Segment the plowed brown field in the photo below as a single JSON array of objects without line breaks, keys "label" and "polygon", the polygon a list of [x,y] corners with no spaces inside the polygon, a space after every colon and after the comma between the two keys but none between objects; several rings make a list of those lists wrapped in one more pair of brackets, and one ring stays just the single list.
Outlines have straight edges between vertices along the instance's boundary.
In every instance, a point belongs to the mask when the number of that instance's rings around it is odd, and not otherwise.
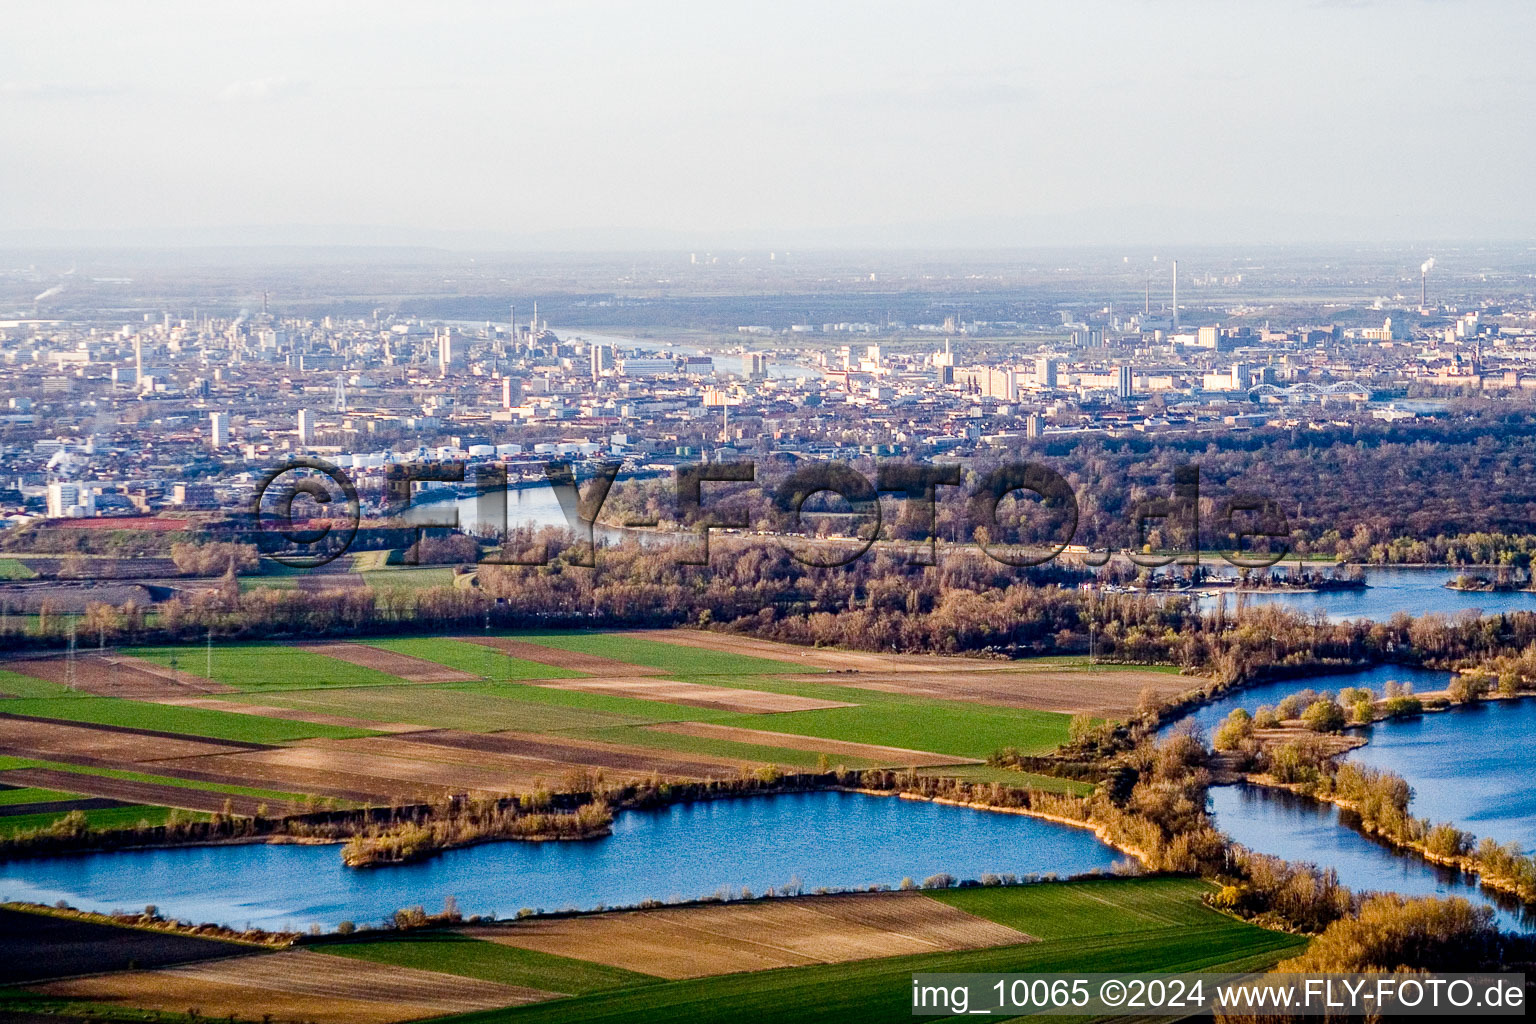
[{"label": "plowed brown field", "polygon": [[22,718],[0,715],[0,754],[27,757],[73,759],[83,756],[141,763],[173,758],[190,757],[250,750],[253,745],[220,743],[216,741],[151,735],[119,729]]},{"label": "plowed brown field", "polygon": [[273,1020],[372,1024],[518,1005],[556,997],[554,993],[435,972],[385,965],[307,951],[291,951],[265,956],[249,956],[160,970],[68,980],[37,986],[37,990],[54,995],[179,1012],[195,1007],[205,1019],[230,1015],[246,1020],[270,1014]]},{"label": "plowed brown field", "polygon": [[356,665],[390,674],[411,682],[437,683],[476,680],[477,676],[430,661],[367,645],[350,643],[303,644],[304,649]]},{"label": "plowed brown field", "polygon": [[972,949],[1032,941],[1022,932],[972,916],[915,892],[841,895],[797,900],[772,900],[535,920],[504,926],[466,929],[474,937],[528,949],[617,966],[668,978],[681,978],[949,950]]},{"label": "plowed brown field", "polygon": [[82,655],[75,658],[72,680],[68,660],[63,657],[14,659],[0,663],[0,667],[62,685],[72,685],[75,690],[85,694],[131,698],[186,697],[201,694],[233,692],[235,688],[183,672],[176,672],[146,660],[116,655]]}]

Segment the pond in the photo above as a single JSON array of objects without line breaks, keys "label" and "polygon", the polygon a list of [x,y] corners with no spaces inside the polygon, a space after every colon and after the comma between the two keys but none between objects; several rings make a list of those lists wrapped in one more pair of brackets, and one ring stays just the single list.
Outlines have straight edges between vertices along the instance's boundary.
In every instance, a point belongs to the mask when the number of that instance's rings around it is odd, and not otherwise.
[{"label": "pond", "polygon": [[379,921],[403,906],[421,905],[434,912],[452,895],[465,913],[509,917],[522,908],[579,909],[708,896],[720,890],[761,892],[797,881],[805,890],[898,884],[945,872],[960,880],[991,873],[1071,875],[1110,869],[1125,858],[1088,831],[1028,817],[918,801],[840,792],[815,792],[684,804],[617,814],[612,837],[582,842],[497,842],[451,851],[423,863],[370,870],[345,869],[337,846],[251,844],[74,855],[0,863],[0,899],[53,903],[62,899],[79,908],[137,910],[151,903],[175,918],[276,929]]}]

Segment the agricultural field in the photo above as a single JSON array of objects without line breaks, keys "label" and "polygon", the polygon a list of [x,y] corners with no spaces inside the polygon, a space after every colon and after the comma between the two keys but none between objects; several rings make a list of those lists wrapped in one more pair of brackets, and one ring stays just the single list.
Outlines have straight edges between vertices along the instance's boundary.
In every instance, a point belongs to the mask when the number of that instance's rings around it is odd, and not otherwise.
[{"label": "agricultural field", "polygon": [[910,974],[919,971],[1108,971],[1261,970],[1299,951],[1307,940],[1224,917],[1201,903],[1207,884],[1191,878],[1101,879],[993,888],[798,897],[551,918],[325,941],[303,950],[33,984],[0,994],[0,1008],[45,1007],[58,1013],[81,1007],[179,1009],[196,1004],[207,1017],[235,1012],[240,1019],[388,1022],[453,1013],[456,1024],[535,1021],[795,1021],[809,1018],[879,1023],[909,1016]]},{"label": "agricultural field", "polygon": [[[356,803],[433,800],[458,792],[509,794],[551,787],[585,772],[610,780],[732,778],[744,770],[891,767],[1077,793],[1082,784],[985,766],[984,758],[1002,747],[1044,753],[1066,740],[1069,708],[1109,718],[1147,684],[1166,693],[1198,682],[1161,670],[1086,665],[1068,658],[1022,661],[884,655],[798,647],[708,632],[679,630],[612,633],[544,632],[332,641],[192,644],[13,658],[0,662],[0,755],[31,759],[30,777],[14,784],[59,791],[103,823],[119,820],[122,806],[209,814],[228,800],[238,815],[265,803],[273,814],[304,805],[306,797]],[[70,771],[92,773],[66,786],[57,777]],[[380,564],[368,574],[421,571]]]},{"label": "agricultural field", "polygon": [[[1096,881],[923,894],[916,899],[935,900],[971,916],[1030,936],[1030,941],[966,950],[922,953],[821,964],[790,969],[701,977],[602,992],[584,997],[459,1018],[462,1024],[485,1024],[502,1021],[659,1021],[684,1019],[707,1022],[823,1020],[882,1022],[910,1016],[910,975],[918,971],[990,972],[1247,970],[1263,968],[1299,951],[1306,939],[1264,930],[1217,914],[1198,903],[1204,885],[1196,880],[1100,880]],[[1122,903],[1136,907],[1136,915],[1123,914]]]},{"label": "agricultural field", "polygon": [[156,970],[47,982],[33,988],[41,995],[174,1012],[197,1006],[200,1016],[249,1018],[253,1016],[319,1022],[377,1024],[515,1005],[556,997],[556,993],[436,972],[323,955],[305,950],[291,950],[278,953],[204,962]]},{"label": "agricultural field", "polygon": [[22,581],[34,579],[39,575],[24,563],[16,558],[5,557],[0,559],[0,580],[7,581]]},{"label": "agricultural field", "polygon": [[[223,941],[126,927],[52,914],[0,908],[0,985],[97,972],[124,970],[134,966],[146,968],[223,958],[249,951],[249,947]],[[40,948],[49,950],[47,957],[35,955]]]},{"label": "agricultural field", "polygon": [[872,893],[794,900],[749,901],[711,906],[624,912],[472,929],[466,934],[528,950],[633,969],[652,976],[679,979],[915,953],[982,948],[1033,941],[1030,935],[948,907],[918,893]]},{"label": "agricultural field", "polygon": [[243,691],[303,687],[397,685],[402,679],[381,671],[339,660],[300,646],[262,643],[258,644],[216,644],[206,648],[196,646],[129,648],[123,654],[171,669],[173,673],[189,674]]}]

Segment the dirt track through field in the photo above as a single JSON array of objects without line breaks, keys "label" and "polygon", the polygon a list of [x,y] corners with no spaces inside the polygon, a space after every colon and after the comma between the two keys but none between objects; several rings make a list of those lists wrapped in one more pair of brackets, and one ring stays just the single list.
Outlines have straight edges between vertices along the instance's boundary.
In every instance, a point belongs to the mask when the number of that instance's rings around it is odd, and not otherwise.
[{"label": "dirt track through field", "polygon": [[130,698],[184,697],[202,694],[234,692],[235,688],[183,672],[175,672],[148,660],[112,654],[86,654],[75,657],[72,681],[68,659],[62,657],[15,659],[0,663],[0,667],[61,685],[70,685],[82,695],[116,696]]},{"label": "dirt track through field", "polygon": [[660,669],[634,665],[613,659],[540,645],[507,637],[463,636],[454,639],[489,647],[516,658],[568,670],[608,676],[646,676],[660,674]]},{"label": "dirt track through field", "polygon": [[355,643],[321,643],[300,645],[304,649],[355,665],[383,672],[411,682],[432,683],[475,681],[478,676],[426,660],[388,650]]},{"label": "dirt track through field", "polygon": [[233,1014],[244,1020],[270,1013],[274,1020],[373,1024],[519,1005],[557,997],[557,993],[423,970],[393,966],[308,951],[289,951],[270,955],[243,957],[159,970],[55,982],[38,988],[52,994],[181,1012],[195,1006],[203,1017],[212,1019]]},{"label": "dirt track through field", "polygon": [[267,807],[267,815],[274,816],[293,812],[299,809],[285,802],[183,787],[57,770],[36,768],[11,770],[5,773],[6,781],[111,799],[133,804],[143,804],[212,813],[221,811],[227,801],[234,813],[252,817],[264,803]]},{"label": "dirt track through field", "polygon": [[0,754],[45,759],[73,760],[82,757],[126,761],[141,765],[165,759],[221,754],[259,749],[259,745],[223,742],[185,737],[172,737],[123,729],[25,718],[0,714]]},{"label": "dirt track through field", "polygon": [[655,679],[581,677],[576,679],[536,682],[535,686],[658,701],[695,707],[746,713],[776,713],[856,706],[849,703],[761,691]]},{"label": "dirt track through field", "polygon": [[645,728],[654,731],[800,750],[863,758],[882,765],[909,767],[984,763],[978,760],[952,755],[805,736],[770,731],[693,722],[658,723]]},{"label": "dirt track through field", "polygon": [[969,915],[918,893],[876,893],[797,899],[780,899],[529,921],[508,926],[465,929],[474,937],[523,948],[616,966],[673,979],[911,954],[981,948],[1032,941],[1025,933]]}]

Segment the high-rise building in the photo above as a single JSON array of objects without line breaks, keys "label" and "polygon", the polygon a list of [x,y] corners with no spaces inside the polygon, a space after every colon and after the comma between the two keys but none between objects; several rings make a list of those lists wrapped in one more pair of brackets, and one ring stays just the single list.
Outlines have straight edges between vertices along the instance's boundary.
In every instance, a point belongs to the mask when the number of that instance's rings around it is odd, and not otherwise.
[{"label": "high-rise building", "polygon": [[751,352],[745,355],[743,361],[743,372],[750,380],[763,380],[768,376],[768,357],[765,353]]},{"label": "high-rise building", "polygon": [[1117,394],[1120,399],[1130,399],[1134,394],[1134,372],[1132,367],[1128,365],[1120,365],[1117,370]]},{"label": "high-rise building", "polygon": [[229,414],[225,412],[210,412],[210,444],[216,448],[225,446],[229,440]]},{"label": "high-rise building", "polygon": [[308,409],[300,409],[297,414],[297,423],[298,441],[300,445],[308,446],[314,443],[313,414]]},{"label": "high-rise building", "polygon": [[54,481],[47,485],[47,513],[49,518],[82,517],[95,516],[95,495],[93,490],[85,484],[68,481]]},{"label": "high-rise building", "polygon": [[444,328],[436,334],[438,350],[439,376],[446,376],[457,366],[457,353],[455,348],[454,337],[451,329]]},{"label": "high-rise building", "polygon": [[591,374],[594,379],[601,377],[611,366],[612,357],[610,346],[594,343],[591,347],[590,358]]},{"label": "high-rise building", "polygon": [[1036,361],[1036,382],[1038,387],[1045,388],[1056,388],[1058,383],[1058,368],[1057,361],[1046,356],[1039,356]]},{"label": "high-rise building", "polygon": [[1043,417],[1038,413],[1032,413],[1027,416],[1025,424],[1026,428],[1026,437],[1029,439],[1038,439],[1043,434]]},{"label": "high-rise building", "polygon": [[502,379],[501,402],[503,409],[510,409],[521,402],[521,386],[513,377],[507,376]]}]

